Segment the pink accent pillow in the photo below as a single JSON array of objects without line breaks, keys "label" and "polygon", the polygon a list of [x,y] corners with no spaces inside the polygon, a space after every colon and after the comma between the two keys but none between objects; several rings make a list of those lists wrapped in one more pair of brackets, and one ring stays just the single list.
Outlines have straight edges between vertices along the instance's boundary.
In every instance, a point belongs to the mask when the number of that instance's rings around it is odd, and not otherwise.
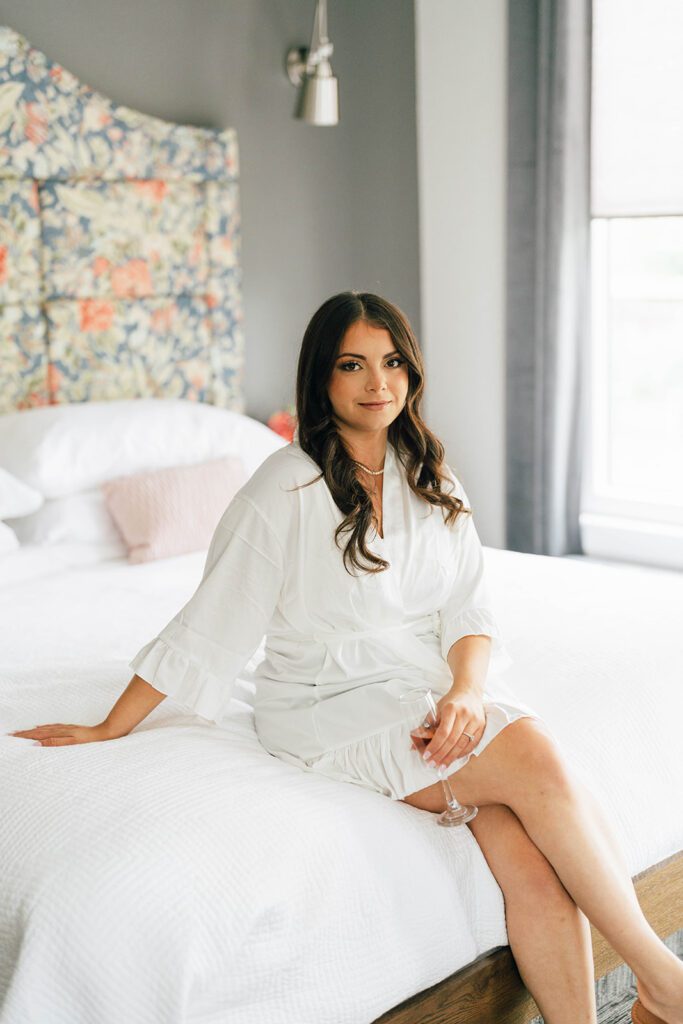
[{"label": "pink accent pillow", "polygon": [[236,493],[247,480],[247,473],[240,457],[230,456],[206,462],[138,473],[113,480],[102,485],[107,507],[127,546],[129,563],[141,563],[208,548],[216,527],[224,511]]}]

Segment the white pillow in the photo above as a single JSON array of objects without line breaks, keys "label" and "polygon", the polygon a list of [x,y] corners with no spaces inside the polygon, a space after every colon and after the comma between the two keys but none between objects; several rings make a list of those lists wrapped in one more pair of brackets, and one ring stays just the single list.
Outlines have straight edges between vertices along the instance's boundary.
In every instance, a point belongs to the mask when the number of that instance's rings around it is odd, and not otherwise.
[{"label": "white pillow", "polygon": [[0,522],[0,554],[4,554],[15,550],[19,548],[20,543],[16,535],[11,528],[4,523]]},{"label": "white pillow", "polygon": [[8,472],[0,466],[0,520],[16,517],[24,516],[33,512],[41,506],[44,500],[42,494]]},{"label": "white pillow", "polygon": [[288,443],[264,424],[243,414],[192,401],[152,398],[52,405],[0,415],[0,464],[48,498],[56,498],[94,488],[109,480],[138,472],[201,462],[232,455],[242,457],[248,477],[272,453]]},{"label": "white pillow", "polygon": [[103,491],[96,489],[45,501],[42,507],[32,514],[9,522],[22,545],[76,543],[106,546],[108,557],[125,556],[127,548],[106,505]]}]

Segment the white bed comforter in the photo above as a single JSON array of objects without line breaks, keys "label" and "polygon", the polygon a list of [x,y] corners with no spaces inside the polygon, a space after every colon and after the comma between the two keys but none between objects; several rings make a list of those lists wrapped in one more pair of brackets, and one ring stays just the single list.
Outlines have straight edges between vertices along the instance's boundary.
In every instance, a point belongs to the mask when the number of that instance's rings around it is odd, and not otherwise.
[{"label": "white bed comforter", "polygon": [[[93,724],[103,718],[131,677],[125,663],[189,598],[201,576],[204,553],[134,567],[118,560],[94,565],[73,552],[43,552],[22,549],[0,591],[2,634],[0,848],[0,1023],[10,1024],[368,1024],[384,1011],[507,941],[502,895],[469,829],[441,830],[430,814],[354,786],[301,772],[264,752],[254,732],[248,678],[237,687],[233,713],[218,727],[189,714],[167,699],[128,736],[113,742],[45,749],[6,733],[51,721]],[[507,676],[514,692],[541,713],[610,815],[634,874],[683,847],[681,711],[683,575],[673,572],[486,550],[487,568],[501,626],[514,663]]]}]

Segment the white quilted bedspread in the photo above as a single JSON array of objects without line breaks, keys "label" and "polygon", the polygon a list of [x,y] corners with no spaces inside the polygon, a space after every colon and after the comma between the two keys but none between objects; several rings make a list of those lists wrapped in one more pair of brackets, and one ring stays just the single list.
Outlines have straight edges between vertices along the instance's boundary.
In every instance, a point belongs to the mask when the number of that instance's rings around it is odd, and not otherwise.
[{"label": "white quilted bedspread", "polygon": [[[122,561],[75,565],[70,554],[21,549],[0,592],[1,655],[0,1024],[359,1024],[368,1024],[390,1008],[506,941],[503,897],[470,831],[440,829],[432,815],[355,786],[304,773],[264,752],[254,732],[247,681],[237,691],[233,714],[220,726],[205,723],[166,700],[128,736],[113,742],[45,749],[6,733],[46,722],[95,723],[103,718],[131,677],[125,663],[185,603],[201,576],[203,552],[134,567]],[[543,715],[610,815],[634,874],[683,847],[683,822],[677,808],[683,780],[680,736],[683,580],[680,573],[553,559],[485,549],[492,588],[504,636],[515,663],[507,675],[513,692]]]}]

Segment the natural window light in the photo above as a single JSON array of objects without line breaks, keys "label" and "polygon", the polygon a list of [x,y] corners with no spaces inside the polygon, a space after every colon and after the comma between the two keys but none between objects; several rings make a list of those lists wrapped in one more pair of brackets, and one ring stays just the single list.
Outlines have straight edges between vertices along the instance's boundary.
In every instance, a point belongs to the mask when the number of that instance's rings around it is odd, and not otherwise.
[{"label": "natural window light", "polygon": [[680,41],[683,37],[683,2],[671,0],[593,0],[592,165],[592,331],[587,386],[590,408],[581,521],[583,544],[587,554],[683,568],[683,101],[683,66],[680,60]]}]

